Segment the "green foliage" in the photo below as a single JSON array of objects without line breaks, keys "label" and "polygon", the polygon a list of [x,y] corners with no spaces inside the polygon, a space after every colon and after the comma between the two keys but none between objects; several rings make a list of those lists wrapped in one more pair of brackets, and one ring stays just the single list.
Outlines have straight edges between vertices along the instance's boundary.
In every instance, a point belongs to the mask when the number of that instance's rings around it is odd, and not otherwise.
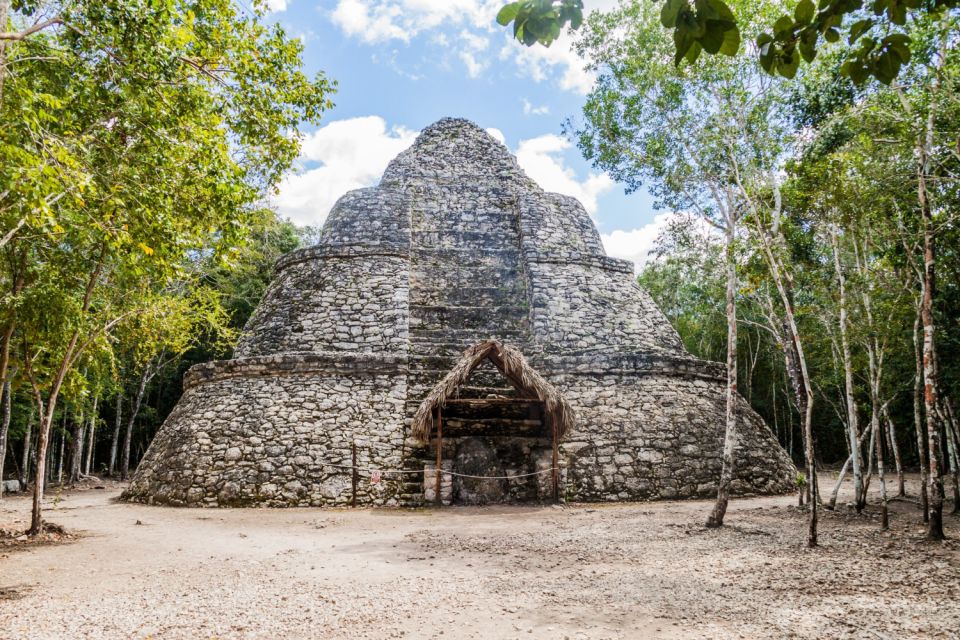
[{"label": "green foliage", "polygon": [[[190,350],[201,341],[223,351],[232,341],[231,312],[209,279],[212,271],[226,272],[240,261],[252,236],[275,222],[260,206],[299,153],[300,124],[319,121],[336,86],[321,73],[310,79],[301,70],[302,43],[255,16],[246,16],[231,0],[108,0],[49,3],[43,6],[44,15],[56,15],[60,23],[1,48],[0,75],[0,220],[3,239],[0,243],[0,320],[18,367],[17,385],[27,385],[48,426],[62,394],[74,405],[115,384],[123,388],[127,377]],[[27,23],[36,5],[16,4],[12,24]]]},{"label": "green foliage", "polygon": [[[835,43],[846,37],[847,43],[858,47],[849,49],[840,71],[858,85],[863,85],[870,77],[888,85],[899,75],[901,68],[911,60],[911,39],[905,32],[895,30],[907,26],[908,19],[916,21],[931,20],[960,5],[960,0],[873,0],[868,7],[860,0],[799,0],[791,13],[784,13],[769,23],[767,29],[756,37],[757,57],[765,72],[790,79],[794,78],[802,62],[810,63],[815,59],[824,43]],[[702,50],[710,54],[736,55],[740,45],[740,23],[728,5],[719,0],[662,0],[661,21],[664,27],[673,31],[676,65],[685,60],[694,63]],[[515,22],[514,36],[529,47],[537,42],[549,46],[569,20],[573,29],[577,29],[579,20],[564,19],[565,13],[554,8],[554,1],[544,0],[537,2],[514,2],[503,7],[496,19],[504,26],[521,17],[532,20],[534,35],[525,31],[521,23]],[[569,0],[557,0],[560,5],[576,4],[579,18],[582,3]]]},{"label": "green foliage", "polygon": [[709,54],[721,53],[730,56],[736,55],[740,45],[740,35],[736,20],[730,8],[721,0],[695,0],[692,6],[688,0],[664,0],[660,15],[660,21],[665,28],[672,29],[675,48],[674,62],[678,65],[685,59],[691,63],[696,61],[701,51],[705,51]]},{"label": "green foliage", "polygon": [[692,353],[709,360],[723,360],[725,356],[727,327],[724,311],[725,282],[723,275],[723,244],[719,234],[709,231],[695,216],[683,215],[672,220],[657,240],[655,251],[638,277],[639,284],[647,290],[678,333],[686,348]]},{"label": "green foliage", "polygon": [[583,19],[583,0],[519,0],[503,6],[497,15],[496,21],[504,27],[512,22],[514,26],[514,37],[528,46],[538,43],[549,47],[568,23],[573,30],[579,28]]},{"label": "green foliage", "polygon": [[[722,225],[730,185],[736,184],[738,170],[744,180],[770,168],[783,149],[782,123],[777,119],[776,86],[746,54],[702,59],[694,69],[674,65],[674,44],[660,26],[660,16],[648,1],[624,2],[618,11],[591,14],[576,48],[599,77],[583,108],[583,124],[568,122],[566,130],[574,136],[585,158],[631,190],[644,186],[657,197],[657,205],[693,213]],[[765,15],[763,6],[745,0],[736,6],[761,21]]]}]

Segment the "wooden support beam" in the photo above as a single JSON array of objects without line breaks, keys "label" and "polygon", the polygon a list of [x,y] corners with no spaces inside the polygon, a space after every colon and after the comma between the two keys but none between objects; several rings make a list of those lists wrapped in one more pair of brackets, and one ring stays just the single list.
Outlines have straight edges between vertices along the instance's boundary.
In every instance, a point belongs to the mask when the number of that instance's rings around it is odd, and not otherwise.
[{"label": "wooden support beam", "polygon": [[470,405],[474,406],[519,404],[528,405],[544,405],[544,401],[538,399],[528,398],[452,398],[445,401],[444,405]]},{"label": "wooden support beam", "polygon": [[352,444],[352,488],[351,507],[356,507],[356,501],[358,480],[357,457],[357,451],[355,440]]},{"label": "wooden support beam", "polygon": [[436,413],[437,419],[436,467],[436,473],[435,500],[437,508],[442,506],[442,414],[441,409],[438,405]]},{"label": "wooden support beam", "polygon": [[558,465],[559,461],[558,448],[558,439],[557,426],[554,420],[550,419],[552,438],[552,480],[553,498],[554,502],[559,502],[559,470]]}]

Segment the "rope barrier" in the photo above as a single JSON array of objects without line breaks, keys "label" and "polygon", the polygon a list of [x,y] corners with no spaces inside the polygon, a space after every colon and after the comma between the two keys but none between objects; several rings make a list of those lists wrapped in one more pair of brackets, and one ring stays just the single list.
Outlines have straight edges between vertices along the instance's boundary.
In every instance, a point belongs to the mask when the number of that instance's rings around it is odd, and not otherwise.
[{"label": "rope barrier", "polygon": [[[375,472],[382,474],[422,474],[427,472],[424,470],[388,470],[363,467],[356,467],[352,465],[340,465],[332,463],[320,463],[324,466],[345,469],[353,471],[364,472],[371,474]],[[447,475],[475,479],[512,479],[539,475],[547,473],[552,473],[553,468],[532,472],[514,475],[494,476],[481,476],[441,470],[442,475]]]}]

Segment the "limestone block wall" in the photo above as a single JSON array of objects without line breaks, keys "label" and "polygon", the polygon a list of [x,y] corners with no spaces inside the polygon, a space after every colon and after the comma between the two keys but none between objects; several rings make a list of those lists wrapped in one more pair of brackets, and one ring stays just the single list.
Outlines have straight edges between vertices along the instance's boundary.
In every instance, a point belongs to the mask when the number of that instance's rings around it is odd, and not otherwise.
[{"label": "limestone block wall", "polygon": [[524,248],[529,258],[538,258],[569,259],[587,255],[592,256],[601,256],[605,254],[599,233],[585,209],[575,198],[555,193],[541,192],[540,197],[534,199],[526,198],[517,200],[517,206],[520,213]]},{"label": "limestone block wall", "polygon": [[678,336],[644,290],[633,279],[632,266],[625,269],[605,257],[584,258],[577,261],[563,262],[531,262],[528,267],[531,275],[532,323],[535,338],[548,353],[603,351],[682,353],[682,345]]},{"label": "limestone block wall", "polygon": [[504,205],[484,183],[474,185],[433,185],[419,187],[411,208],[410,320],[412,348],[424,343],[430,352],[434,345],[455,345],[461,353],[463,348],[488,337],[498,336],[515,341],[526,327],[527,307],[527,283],[520,256],[519,223],[515,210]]},{"label": "limestone block wall", "polygon": [[382,244],[409,245],[409,202],[405,191],[378,187],[353,190],[347,193],[336,202],[324,224],[321,236],[320,244],[325,246],[338,245],[355,245],[374,246]]},{"label": "limestone block wall", "polygon": [[[722,380],[708,377],[623,371],[618,374],[563,374],[551,377],[577,411],[578,427],[560,447],[565,464],[566,496],[569,500],[602,501],[710,497],[715,495],[721,467],[721,456],[724,434],[725,386]],[[796,469],[769,428],[741,397],[738,402],[739,438],[735,452],[736,468],[733,490],[738,495],[781,493],[794,487]]]},{"label": "limestone block wall", "polygon": [[408,342],[408,314],[409,260],[398,248],[391,253],[363,251],[331,253],[326,247],[291,254],[279,270],[247,325],[235,351],[238,357],[258,356],[292,352],[404,352]]},{"label": "limestone block wall", "polygon": [[[351,471],[331,465],[351,465],[352,444],[357,443],[358,467],[398,470],[403,463],[406,376],[400,373],[400,360],[385,358],[374,360],[289,357],[237,360],[206,365],[189,375],[184,395],[164,424],[145,456],[125,497],[137,501],[196,506],[316,506],[349,504],[351,497]],[[399,505],[402,480],[387,474],[375,485],[366,478],[359,484],[357,500],[360,504]]]}]

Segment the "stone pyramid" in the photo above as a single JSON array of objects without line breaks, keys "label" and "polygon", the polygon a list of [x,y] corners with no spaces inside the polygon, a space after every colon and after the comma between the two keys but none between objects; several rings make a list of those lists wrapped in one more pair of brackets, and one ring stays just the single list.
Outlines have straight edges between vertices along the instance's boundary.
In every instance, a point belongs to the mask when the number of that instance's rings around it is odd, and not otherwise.
[{"label": "stone pyramid", "polygon": [[[491,338],[520,350],[529,365],[560,392],[575,412],[576,425],[557,446],[560,498],[598,501],[710,496],[719,477],[724,421],[724,367],[690,357],[667,320],[636,282],[631,262],[607,257],[591,219],[576,199],[544,191],[525,175],[506,148],[473,123],[460,119],[444,119],[423,130],[413,146],[391,161],[378,186],[346,193],[329,213],[318,245],[286,254],[230,360],[194,366],[185,376],[183,397],[157,434],[125,495],[127,499],[181,505],[414,505],[436,498],[435,465],[439,448],[443,502],[501,502],[549,499],[543,469],[553,469],[542,404],[486,362],[443,409],[442,436],[423,443],[410,436],[411,419],[421,402],[469,346]],[[735,492],[781,493],[792,488],[796,469],[763,420],[741,399]]]}]

